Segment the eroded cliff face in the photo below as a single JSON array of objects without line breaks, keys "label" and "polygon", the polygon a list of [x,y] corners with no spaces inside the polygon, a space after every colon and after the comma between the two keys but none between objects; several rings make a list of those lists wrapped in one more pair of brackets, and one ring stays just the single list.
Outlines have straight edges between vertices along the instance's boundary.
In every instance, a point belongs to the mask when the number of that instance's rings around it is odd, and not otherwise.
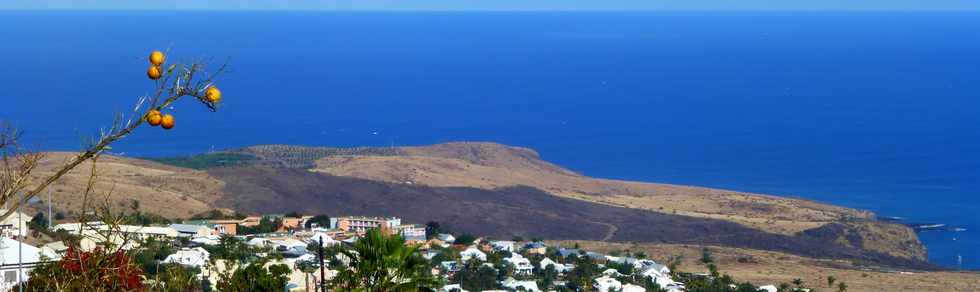
[{"label": "eroded cliff face", "polygon": [[870,220],[855,220],[830,223],[823,226],[803,231],[801,235],[831,242],[842,246],[862,249],[881,253],[893,256],[924,261],[927,260],[927,250],[911,227],[893,223]]}]

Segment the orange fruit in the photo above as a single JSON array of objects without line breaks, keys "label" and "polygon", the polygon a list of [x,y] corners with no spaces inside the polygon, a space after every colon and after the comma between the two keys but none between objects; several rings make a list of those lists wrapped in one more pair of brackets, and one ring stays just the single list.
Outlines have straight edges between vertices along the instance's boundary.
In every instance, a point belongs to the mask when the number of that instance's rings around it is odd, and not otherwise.
[{"label": "orange fruit", "polygon": [[165,55],[162,52],[158,51],[152,51],[149,57],[149,62],[155,66],[160,66],[164,63],[165,59]]},{"label": "orange fruit", "polygon": [[206,91],[205,96],[207,100],[213,103],[220,101],[221,97],[221,92],[217,87],[213,86],[210,86]]},{"label": "orange fruit", "polygon": [[156,110],[151,110],[147,115],[146,119],[148,123],[152,126],[157,126],[161,124],[162,120],[162,116],[160,112]]},{"label": "orange fruit", "polygon": [[162,75],[161,68],[157,66],[151,66],[147,71],[147,75],[150,79],[154,80],[158,80]]},{"label": "orange fruit", "polygon": [[171,114],[167,114],[161,117],[161,127],[164,129],[172,129],[174,126],[175,121],[173,116]]}]

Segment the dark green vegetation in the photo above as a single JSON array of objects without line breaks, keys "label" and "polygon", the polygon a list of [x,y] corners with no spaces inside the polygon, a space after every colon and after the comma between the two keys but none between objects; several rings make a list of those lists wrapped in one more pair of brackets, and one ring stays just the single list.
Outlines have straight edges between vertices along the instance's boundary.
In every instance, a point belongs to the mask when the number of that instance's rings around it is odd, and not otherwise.
[{"label": "dark green vegetation", "polygon": [[330,156],[343,155],[372,155],[381,156],[396,155],[398,150],[394,148],[374,148],[368,147],[346,148],[316,147],[312,147],[285,145],[258,145],[230,151],[227,153],[242,154],[257,158],[255,161],[251,161],[253,165],[258,165],[297,168],[310,168],[314,166],[314,162],[319,159]]},{"label": "dark green vegetation", "polygon": [[247,164],[258,159],[254,156],[245,154],[219,152],[217,153],[197,154],[197,155],[162,158],[145,158],[148,160],[179,167],[195,169],[200,170],[209,168],[242,165]]},{"label": "dark green vegetation", "polygon": [[329,156],[344,155],[376,155],[381,156],[396,155],[398,150],[391,148],[371,148],[367,147],[349,148],[311,147],[284,145],[260,145],[219,152],[182,156],[158,158],[145,158],[145,159],[169,165],[200,170],[217,167],[238,166],[247,165],[298,168],[308,168],[313,167],[316,160]]},{"label": "dark green vegetation", "polygon": [[263,216],[260,220],[259,224],[255,226],[238,226],[238,234],[243,235],[258,234],[276,232],[282,225],[282,218],[275,218],[268,216]]},{"label": "dark green vegetation", "polygon": [[31,219],[28,224],[31,229],[42,230],[47,229],[49,225],[49,222],[46,215],[42,212],[38,212],[38,213],[34,215]]},{"label": "dark green vegetation", "polygon": [[219,291],[232,292],[273,291],[282,291],[288,281],[289,267],[282,264],[276,264],[265,267],[263,262],[258,262],[242,267],[238,267],[233,273],[220,275],[216,287]]},{"label": "dark green vegetation", "polygon": [[404,240],[399,236],[388,236],[376,229],[370,231],[350,248],[343,248],[338,250],[341,255],[350,260],[347,268],[341,267],[332,267],[340,272],[328,285],[336,291],[368,291],[372,292],[399,291],[419,291],[438,288],[443,284],[431,275],[429,262],[419,254],[416,246],[406,246]]},{"label": "dark green vegetation", "polygon": [[270,250],[251,246],[245,243],[244,240],[231,236],[224,235],[219,240],[219,244],[215,245],[206,245],[205,248],[213,259],[221,259],[228,260],[235,263],[250,263],[258,260],[257,254],[263,252],[267,252]]},{"label": "dark green vegetation", "polygon": [[328,215],[320,214],[321,215],[316,215],[308,220],[305,224],[304,228],[311,228],[315,226],[324,227],[329,227],[330,225],[330,218]]}]

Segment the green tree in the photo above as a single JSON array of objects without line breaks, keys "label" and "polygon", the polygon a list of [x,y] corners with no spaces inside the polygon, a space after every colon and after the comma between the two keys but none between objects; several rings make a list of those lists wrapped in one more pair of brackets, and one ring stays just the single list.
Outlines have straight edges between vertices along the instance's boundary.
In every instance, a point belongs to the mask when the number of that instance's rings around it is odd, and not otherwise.
[{"label": "green tree", "polygon": [[702,248],[702,256],[700,260],[703,264],[707,264],[715,262],[714,261],[711,252],[707,247],[703,247],[705,248]]},{"label": "green tree", "polygon": [[846,292],[848,287],[845,282],[839,282],[838,287],[838,291],[841,292]]},{"label": "green tree", "polygon": [[313,224],[315,224],[320,227],[329,227],[330,223],[330,217],[326,215],[322,214],[313,217],[306,221],[305,226],[303,226],[307,229],[312,228]]},{"label": "green tree", "polygon": [[626,275],[630,275],[634,273],[635,268],[632,264],[613,262],[608,262],[606,265],[607,268],[611,268],[614,269],[621,274]]},{"label": "green tree", "polygon": [[576,267],[566,275],[567,285],[566,283],[567,288],[578,291],[590,289],[592,280],[601,273],[598,266],[587,256],[573,256],[571,260],[573,260]]},{"label": "green tree", "polygon": [[803,284],[805,283],[799,278],[795,278],[792,282],[796,287],[797,288],[804,288]]},{"label": "green tree", "polygon": [[159,262],[163,260],[168,256],[176,252],[175,251],[168,242],[161,241],[151,238],[141,242],[139,251],[135,254],[134,259],[148,275],[153,276],[165,270],[165,265],[160,265]]},{"label": "green tree", "polygon": [[263,216],[260,220],[259,224],[253,227],[241,226],[238,227],[238,233],[246,235],[251,234],[256,234],[269,233],[276,232],[282,225],[282,218],[275,218],[268,216]]},{"label": "green tree", "polygon": [[544,269],[535,269],[535,272],[539,274],[538,277],[540,280],[541,287],[544,289],[549,289],[553,286],[559,275],[554,265],[549,265]]},{"label": "green tree", "polygon": [[215,287],[220,291],[229,292],[268,291],[283,291],[288,281],[288,275],[290,271],[287,265],[279,264],[275,264],[268,267],[264,267],[265,262],[260,261],[237,267],[231,275],[225,274],[219,275],[219,280]]},{"label": "green tree", "polygon": [[466,263],[460,271],[456,273],[453,279],[453,283],[462,283],[463,289],[470,291],[479,291],[500,289],[497,279],[497,271],[490,267],[484,265],[474,259],[472,259]]},{"label": "green tree", "polygon": [[209,252],[212,259],[222,259],[231,261],[236,263],[240,262],[244,263],[253,261],[257,259],[255,254],[261,252],[266,252],[267,250],[250,246],[246,244],[243,240],[232,236],[222,235],[219,239],[219,243],[216,245],[208,245],[203,247]]},{"label": "green tree", "polygon": [[827,283],[829,288],[832,288],[835,282],[836,282],[836,278],[833,276],[828,276],[827,279]]},{"label": "green tree", "polygon": [[472,244],[475,240],[475,236],[468,234],[463,234],[459,236],[458,236],[453,243],[455,244],[462,245],[468,245]]},{"label": "green tree", "polygon": [[407,247],[403,238],[397,235],[386,235],[378,230],[370,230],[366,235],[358,240],[351,249],[340,250],[341,254],[350,259],[348,269],[342,269],[329,285],[335,289],[346,291],[373,292],[400,291],[414,291],[424,289],[433,289],[439,286],[440,282],[431,276],[429,263],[419,254],[416,246]]},{"label": "green tree", "polygon": [[638,284],[644,288],[645,288],[647,292],[667,292],[667,290],[658,284],[654,282],[652,278],[650,277],[642,277],[641,279],[641,283],[636,283]]},{"label": "green tree", "polygon": [[778,291],[781,292],[786,292],[791,291],[791,286],[787,283],[781,283],[778,288]]},{"label": "green tree", "polygon": [[29,223],[29,227],[33,229],[46,229],[49,227],[49,223],[44,213],[40,212],[39,212],[33,216]]},{"label": "green tree", "polygon": [[431,239],[438,235],[438,234],[443,233],[443,231],[440,223],[435,221],[430,221],[426,223],[426,231],[427,239]]}]

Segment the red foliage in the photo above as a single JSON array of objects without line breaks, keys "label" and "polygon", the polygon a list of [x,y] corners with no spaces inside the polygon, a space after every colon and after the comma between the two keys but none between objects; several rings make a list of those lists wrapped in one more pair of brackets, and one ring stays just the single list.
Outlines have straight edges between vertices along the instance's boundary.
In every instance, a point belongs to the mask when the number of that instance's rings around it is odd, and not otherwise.
[{"label": "red foliage", "polygon": [[71,246],[66,252],[60,263],[62,268],[71,273],[80,274],[88,273],[93,274],[99,279],[100,284],[104,287],[116,287],[128,291],[138,291],[143,290],[142,282],[143,272],[138,266],[132,263],[131,258],[121,251],[117,251],[112,253],[107,253],[100,247],[90,251],[81,251]]}]

